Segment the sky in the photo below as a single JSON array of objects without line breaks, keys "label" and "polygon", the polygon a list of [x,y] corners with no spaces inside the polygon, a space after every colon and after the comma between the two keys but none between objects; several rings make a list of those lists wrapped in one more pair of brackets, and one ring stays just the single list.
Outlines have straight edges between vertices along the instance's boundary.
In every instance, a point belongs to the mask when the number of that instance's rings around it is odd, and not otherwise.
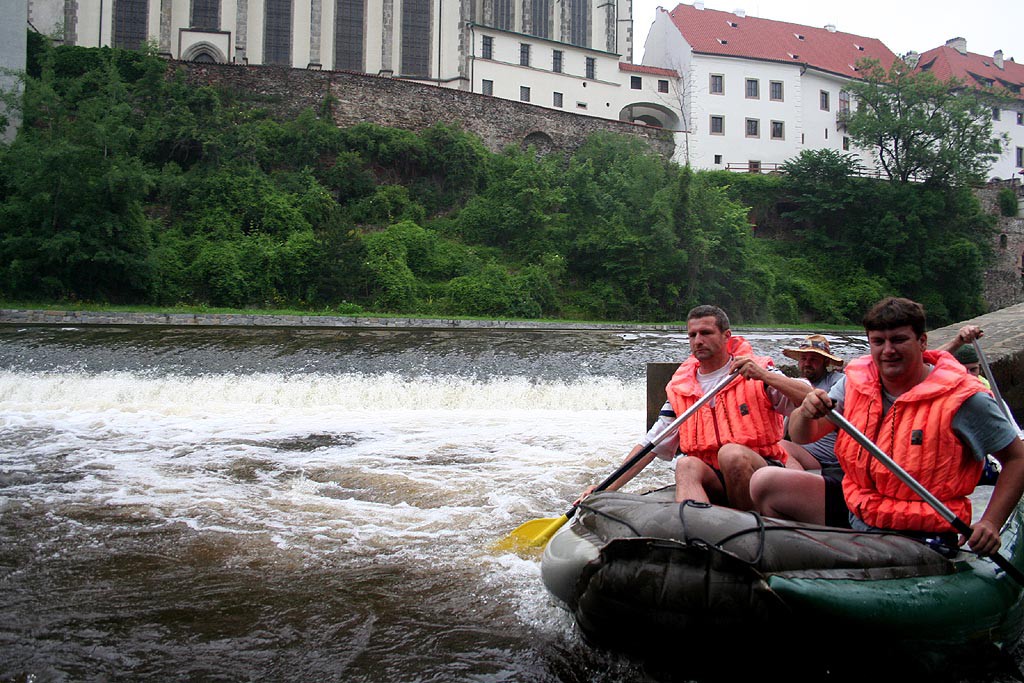
[{"label": "sky", "polygon": [[[1001,48],[1006,59],[1013,57],[1019,64],[1024,61],[1024,0],[935,0],[916,2],[895,0],[703,0],[707,9],[731,12],[738,9],[746,10],[747,15],[817,27],[834,24],[838,31],[879,39],[898,56],[913,50],[920,52],[943,45],[947,40],[958,36],[966,39],[968,52],[990,55]],[[641,62],[644,42],[658,6],[670,10],[681,3],[668,0],[633,0],[633,12],[636,52],[634,62]],[[693,0],[687,0],[684,4],[693,4]]]}]

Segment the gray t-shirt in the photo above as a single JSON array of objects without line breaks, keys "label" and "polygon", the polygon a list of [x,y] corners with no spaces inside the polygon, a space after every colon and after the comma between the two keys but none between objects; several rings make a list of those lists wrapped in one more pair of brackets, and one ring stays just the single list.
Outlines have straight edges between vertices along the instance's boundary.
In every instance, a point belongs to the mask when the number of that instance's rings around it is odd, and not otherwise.
[{"label": "gray t-shirt", "polygon": [[[837,436],[837,432],[833,431],[820,439],[802,446],[819,462],[822,468],[836,466],[838,462],[834,449]],[[839,382],[845,378],[841,372],[832,371],[825,374],[821,380],[814,384],[815,388],[821,389],[828,392]]]},{"label": "gray t-shirt", "polygon": [[[991,396],[983,392],[979,392],[966,400],[954,415],[951,426],[954,432],[975,459],[983,460],[988,453],[995,453],[1007,447],[1018,436],[1017,431],[1006,419]],[[834,404],[834,409],[842,414],[845,400],[845,375],[828,392]],[[887,412],[896,399],[883,391],[883,415]]]}]

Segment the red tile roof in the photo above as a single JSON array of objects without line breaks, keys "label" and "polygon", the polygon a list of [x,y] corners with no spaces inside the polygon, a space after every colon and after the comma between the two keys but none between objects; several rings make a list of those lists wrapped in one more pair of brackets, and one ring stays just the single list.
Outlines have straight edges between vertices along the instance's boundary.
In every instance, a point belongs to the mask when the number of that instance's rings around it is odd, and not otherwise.
[{"label": "red tile roof", "polygon": [[897,57],[880,40],[837,31],[748,16],[741,17],[734,13],[705,9],[698,9],[691,5],[680,4],[669,13],[675,25],[696,53],[737,57],[787,63],[803,63],[820,70],[853,78],[858,77],[853,67],[862,58],[878,59],[887,69]]},{"label": "red tile roof", "polygon": [[996,65],[995,58],[968,52],[964,54],[947,44],[924,53],[920,56],[917,69],[931,71],[939,80],[944,81],[954,77],[971,85],[979,88],[991,85],[997,88],[1006,88],[1015,94],[1017,98],[1024,99],[1024,64],[1018,64],[1008,58],[1004,58],[1002,70]]},{"label": "red tile roof", "polygon": [[668,69],[650,66],[640,65],[623,62],[619,62],[619,67],[620,71],[626,71],[671,77],[675,78],[679,76],[678,72],[672,69]]}]

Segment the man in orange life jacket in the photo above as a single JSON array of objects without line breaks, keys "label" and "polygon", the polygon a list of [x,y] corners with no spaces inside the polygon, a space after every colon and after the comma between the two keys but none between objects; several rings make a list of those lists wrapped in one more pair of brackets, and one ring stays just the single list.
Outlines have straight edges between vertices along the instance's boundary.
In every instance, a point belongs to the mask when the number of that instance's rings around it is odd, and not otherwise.
[{"label": "man in orange life jacket", "polygon": [[[627,461],[663,431],[665,427],[736,369],[739,375],[633,467],[607,488],[614,490],[620,488],[657,457],[671,460],[680,449],[685,456],[675,460],[676,501],[690,500],[728,504],[738,509],[753,509],[749,494],[749,480],[754,471],[769,465],[784,467],[789,456],[780,444],[783,434],[783,420],[813,387],[806,380],[789,378],[776,369],[771,358],[754,356],[750,345],[741,337],[732,335],[727,315],[719,307],[704,305],[693,309],[688,313],[687,326],[691,356],[681,364],[666,388],[668,400],[645,442],[637,445],[628,456]],[[590,494],[595,487],[589,487],[580,498]]]},{"label": "man in orange life jacket", "polygon": [[[836,454],[845,473],[843,492],[854,530],[892,529],[918,536],[944,554],[952,555],[966,541],[973,551],[986,555],[994,553],[1001,546],[999,531],[1024,492],[1024,445],[982,384],[945,351],[927,351],[926,317],[921,305],[904,298],[888,298],[878,303],[863,317],[871,354],[848,363],[844,379],[829,392],[814,389],[791,415],[789,425],[790,437],[799,443],[811,442],[838,428],[826,418],[826,408],[838,411],[961,519],[968,523],[973,519],[969,495],[975,488],[987,453],[991,453],[1002,463],[1002,471],[983,516],[974,524],[970,539],[958,539],[946,521],[844,431],[837,436]],[[825,503],[794,494],[815,509]],[[805,522],[798,511],[788,516]]]}]

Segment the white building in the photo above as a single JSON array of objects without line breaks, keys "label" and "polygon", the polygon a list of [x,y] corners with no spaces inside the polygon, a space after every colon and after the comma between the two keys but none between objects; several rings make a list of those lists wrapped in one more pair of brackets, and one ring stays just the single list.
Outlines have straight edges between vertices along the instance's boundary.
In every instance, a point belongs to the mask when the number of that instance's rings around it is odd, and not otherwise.
[{"label": "white building", "polygon": [[806,149],[828,148],[861,155],[867,168],[873,167],[868,156],[853,148],[837,115],[850,109],[850,99],[843,87],[857,76],[856,63],[863,58],[875,58],[888,67],[897,57],[877,39],[840,32],[833,26],[818,28],[746,16],[740,9],[732,13],[706,9],[701,2],[658,11],[645,46],[644,64],[675,70],[682,74],[682,133],[677,133],[677,161],[699,168],[771,170]]},{"label": "white building", "polygon": [[55,35],[66,44],[136,48],[148,41],[162,54],[174,59],[227,63],[284,65],[300,68],[347,70],[384,75],[497,96],[604,118],[678,128],[678,97],[675,72],[632,65],[633,31],[630,0],[29,0],[30,23],[38,30]]},{"label": "white building", "polygon": [[1024,65],[1018,64],[1011,58],[1005,59],[1002,51],[996,51],[992,57],[967,52],[966,39],[959,37],[950,40],[944,45],[925,52],[917,58],[917,69],[934,73],[937,79],[944,81],[954,77],[970,86],[984,89],[994,88],[1003,92],[1003,97],[993,98],[992,104],[993,130],[994,134],[1005,134],[1008,140],[1002,154],[993,165],[989,172],[989,177],[1005,180],[1024,177]]}]

